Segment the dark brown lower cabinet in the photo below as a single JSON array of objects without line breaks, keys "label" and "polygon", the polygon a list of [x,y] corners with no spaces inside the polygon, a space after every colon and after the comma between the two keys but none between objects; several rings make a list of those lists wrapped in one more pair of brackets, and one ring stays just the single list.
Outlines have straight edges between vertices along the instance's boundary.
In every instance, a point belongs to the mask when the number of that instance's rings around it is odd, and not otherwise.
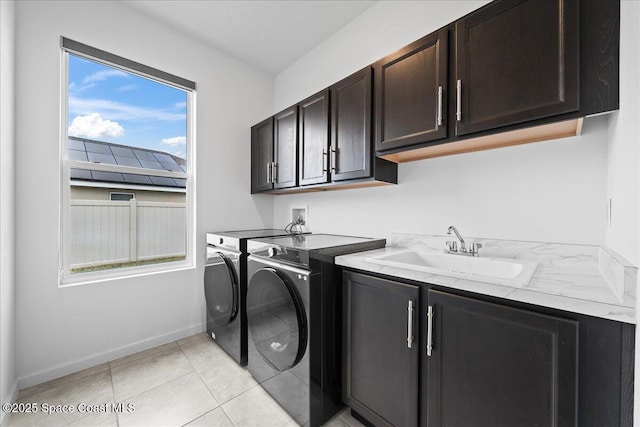
[{"label": "dark brown lower cabinet", "polygon": [[[429,290],[428,303],[432,313],[431,328],[431,354],[428,358],[427,426],[439,427],[444,426],[460,427],[477,426],[506,427],[521,426],[577,426],[578,334],[578,322],[531,312],[441,292]],[[429,348],[429,337],[425,346]]]},{"label": "dark brown lower cabinet", "polygon": [[418,327],[419,287],[353,273],[344,273],[343,285],[343,400],[362,417],[377,426],[416,426],[418,418],[418,392],[419,334]]},{"label": "dark brown lower cabinet", "polygon": [[383,277],[348,270],[343,273],[342,375],[343,400],[356,416],[375,426],[482,427],[570,426],[591,427],[617,426],[629,427],[633,425],[633,396],[635,325],[416,282],[405,283]]}]

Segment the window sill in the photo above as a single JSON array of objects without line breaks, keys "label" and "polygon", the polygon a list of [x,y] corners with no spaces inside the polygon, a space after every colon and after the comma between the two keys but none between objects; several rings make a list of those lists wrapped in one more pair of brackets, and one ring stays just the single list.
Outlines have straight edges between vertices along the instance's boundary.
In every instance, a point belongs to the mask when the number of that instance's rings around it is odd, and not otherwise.
[{"label": "window sill", "polygon": [[109,271],[102,271],[82,273],[78,273],[71,275],[61,275],[59,281],[58,287],[60,288],[98,283],[102,282],[131,279],[137,277],[195,269],[195,263],[188,261],[177,262],[135,267],[125,268]]}]

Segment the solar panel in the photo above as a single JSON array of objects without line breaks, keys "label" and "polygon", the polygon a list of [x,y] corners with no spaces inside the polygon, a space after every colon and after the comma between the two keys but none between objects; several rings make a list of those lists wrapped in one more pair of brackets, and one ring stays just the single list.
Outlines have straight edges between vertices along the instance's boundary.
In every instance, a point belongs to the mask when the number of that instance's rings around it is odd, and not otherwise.
[{"label": "solar panel", "polygon": [[122,147],[111,146],[111,150],[115,157],[124,157],[131,158],[135,159],[136,157],[132,149],[128,148]]},{"label": "solar panel", "polygon": [[91,171],[94,180],[100,181],[113,182],[125,182],[125,181],[121,173],[110,172],[98,171]]},{"label": "solar panel", "polygon": [[68,157],[70,160],[83,161],[87,162],[87,155],[85,151],[72,150],[70,149],[66,152],[68,153]]},{"label": "solar panel", "polygon": [[130,166],[135,167],[141,167],[140,163],[137,159],[133,158],[125,157],[120,157],[116,156],[115,158],[117,162],[118,165]]},{"label": "solar panel", "polygon": [[124,178],[127,183],[137,184],[148,185],[152,185],[151,178],[150,180],[149,176],[144,175],[130,174],[123,174]]},{"label": "solar panel", "polygon": [[141,159],[140,161],[143,167],[146,168],[161,170],[165,170],[164,169],[160,163],[155,161],[151,161],[143,160]]},{"label": "solar panel", "polygon": [[109,145],[92,142],[85,141],[87,142],[84,143],[86,147],[86,151],[95,153],[99,153],[103,154],[112,155]]},{"label": "solar panel", "polygon": [[68,140],[68,144],[67,145],[68,149],[73,150],[85,151],[85,147],[83,142],[81,141],[69,138]]},{"label": "solar panel", "polygon": [[77,169],[71,169],[70,172],[70,178],[72,179],[87,180],[92,180],[92,178],[91,171],[87,170]]},{"label": "solar panel", "polygon": [[108,164],[116,164],[115,158],[110,154],[101,154],[92,152],[88,152],[87,154],[90,162],[94,162]]},{"label": "solar panel", "polygon": [[164,177],[150,176],[150,178],[153,184],[156,185],[171,187],[175,187],[177,186],[173,179],[171,178]]}]

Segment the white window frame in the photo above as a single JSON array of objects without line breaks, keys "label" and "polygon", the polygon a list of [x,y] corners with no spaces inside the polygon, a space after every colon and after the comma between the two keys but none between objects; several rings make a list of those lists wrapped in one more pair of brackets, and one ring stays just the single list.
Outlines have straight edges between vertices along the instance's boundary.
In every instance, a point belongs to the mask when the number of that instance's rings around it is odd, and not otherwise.
[{"label": "white window frame", "polygon": [[[60,246],[58,286],[78,285],[127,278],[135,276],[168,272],[195,268],[195,226],[196,222],[195,195],[195,154],[195,140],[196,94],[195,83],[167,73],[63,37],[61,37],[61,104],[59,157],[61,169],[61,186],[59,238]],[[187,172],[180,172],[87,162],[72,160],[67,157],[68,133],[68,88],[69,54],[81,57],[171,86],[186,92],[187,96],[186,163]],[[70,214],[71,186],[70,173],[71,169],[106,171],[186,179],[186,260],[91,272],[71,274],[70,261]]]}]

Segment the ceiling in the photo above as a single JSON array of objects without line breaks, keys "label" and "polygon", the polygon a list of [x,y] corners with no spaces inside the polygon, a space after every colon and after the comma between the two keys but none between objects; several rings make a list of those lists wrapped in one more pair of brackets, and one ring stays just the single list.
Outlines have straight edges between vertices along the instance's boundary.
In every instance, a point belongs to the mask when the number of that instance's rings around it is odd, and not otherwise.
[{"label": "ceiling", "polygon": [[339,1],[335,0],[258,0],[254,1],[204,0],[121,0],[127,5],[219,50],[239,59],[271,75],[278,74],[371,6],[376,1],[356,0]]}]

